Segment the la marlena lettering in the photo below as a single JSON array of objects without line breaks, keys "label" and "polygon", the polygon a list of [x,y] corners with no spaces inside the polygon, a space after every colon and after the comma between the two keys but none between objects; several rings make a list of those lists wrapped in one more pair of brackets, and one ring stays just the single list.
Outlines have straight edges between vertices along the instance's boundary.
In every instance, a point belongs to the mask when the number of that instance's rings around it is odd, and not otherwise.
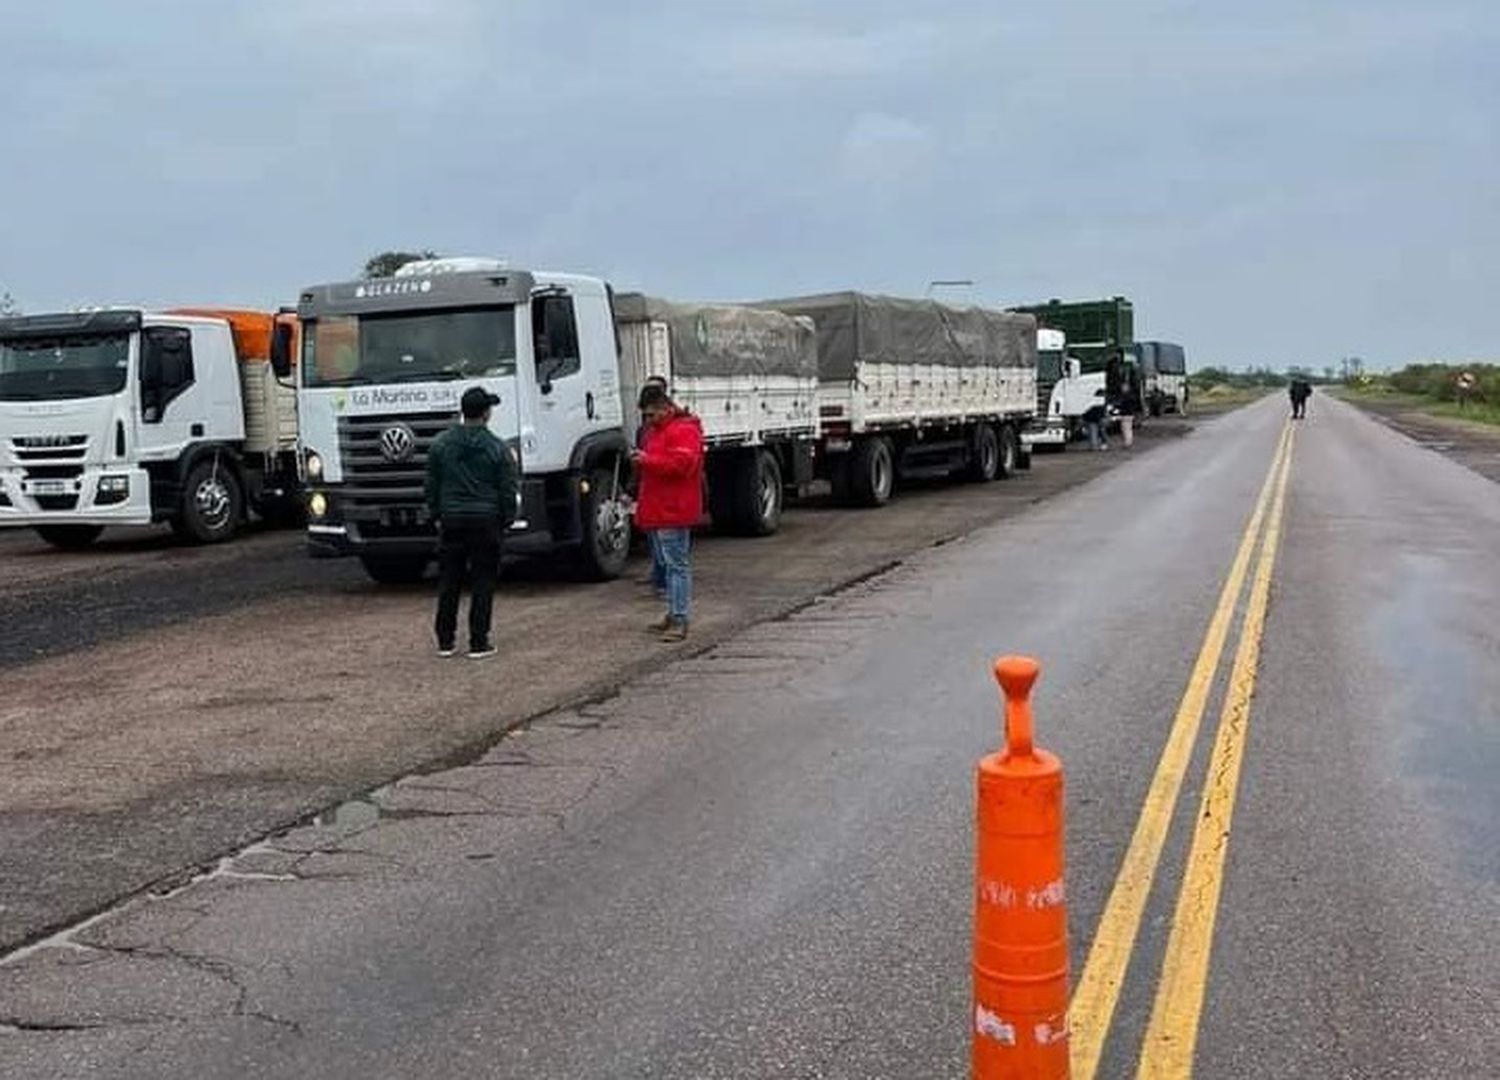
[{"label": "la marlena lettering", "polygon": [[350,402],[357,409],[392,407],[456,407],[459,395],[450,386],[433,389],[414,387],[378,387],[354,389],[350,395]]}]

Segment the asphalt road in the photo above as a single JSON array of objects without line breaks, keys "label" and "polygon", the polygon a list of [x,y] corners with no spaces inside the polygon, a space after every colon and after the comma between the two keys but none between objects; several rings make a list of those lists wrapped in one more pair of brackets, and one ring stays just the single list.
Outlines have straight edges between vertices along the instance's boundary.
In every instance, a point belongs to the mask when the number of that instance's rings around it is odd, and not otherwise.
[{"label": "asphalt road", "polygon": [[[183,547],[164,529],[111,531],[97,551],[63,555],[27,533],[0,533],[0,951],[70,924],[138,890],[167,882],[334,803],[420,768],[476,755],[508,727],[563,704],[599,696],[675,655],[640,631],[658,613],[634,582],[582,586],[545,564],[513,564],[498,606],[504,663],[440,665],[431,654],[431,586],[401,590],[373,587],[353,561],[310,561],[296,532],[262,533],[212,549]],[[1020,513],[1121,463],[1128,455],[1078,452],[1040,459],[1032,473],[984,487],[948,483],[911,491],[877,513],[849,513],[813,505],[787,513],[780,534],[760,541],[704,538],[698,547],[699,600],[690,652],[986,523]],[[1153,424],[1138,452],[1181,436],[1186,424]]]},{"label": "asphalt road", "polygon": [[[140,899],[0,964],[0,1075],[32,1077],[959,1077],[967,1073],[973,762],[1000,739],[989,658],[1003,651],[1031,651],[1045,663],[1037,704],[1040,740],[1068,766],[1068,893],[1074,981],[1084,970],[1216,606],[1260,492],[1275,493],[1212,687],[1141,919],[1126,935],[1130,958],[1096,1075],[1130,1076],[1156,1023],[1152,1002],[1194,949],[1167,950],[1187,923],[1178,902],[1202,795],[1222,789],[1221,746],[1242,746],[1232,824],[1209,848],[1214,898],[1185,904],[1217,914],[1200,1013],[1193,1013],[1198,1077],[1480,1077],[1499,1059],[1500,799],[1500,655],[1496,635],[1500,487],[1338,403],[1324,403],[1278,459],[1284,410],[1271,400],[1230,415],[1026,511],[910,557],[894,569],[640,675],[612,697],[545,715],[460,768],[410,777],[251,849],[185,889]],[[1259,643],[1258,682],[1243,714],[1229,662]],[[1262,566],[1271,576],[1264,635],[1250,634]]]}]

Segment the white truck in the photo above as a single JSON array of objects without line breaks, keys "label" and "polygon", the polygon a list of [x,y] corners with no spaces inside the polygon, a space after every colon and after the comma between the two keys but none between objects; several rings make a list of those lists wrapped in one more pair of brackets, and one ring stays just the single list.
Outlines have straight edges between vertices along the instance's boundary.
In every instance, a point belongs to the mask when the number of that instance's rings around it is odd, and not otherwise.
[{"label": "white truck", "polygon": [[861,506],[878,506],[889,500],[898,479],[951,475],[956,472],[981,482],[1007,476],[1031,462],[1020,436],[1037,412],[1036,320],[1032,315],[849,292],[758,302],[757,306],[812,319],[817,331],[819,370],[818,410],[823,433],[815,473],[831,482],[836,498]]},{"label": "white truck", "polygon": [[811,327],[794,319],[712,305],[675,305],[640,297],[622,297],[618,321],[614,292],[598,277],[517,270],[496,259],[452,258],[411,262],[390,278],[320,285],[302,291],[298,309],[303,329],[301,437],[308,486],[308,546],[313,557],[357,556],[373,579],[383,582],[417,581],[434,558],[436,534],[422,492],[431,441],[457,421],[459,396],[470,386],[482,386],[499,397],[490,426],[511,447],[521,467],[521,506],[506,543],[509,552],[570,555],[589,578],[608,579],[624,570],[631,538],[628,462],[636,424],[635,389],[649,374],[660,374],[705,423],[710,505],[722,522],[744,532],[769,533],[779,521],[782,491],[811,470],[804,461],[816,432]]},{"label": "white truck", "polygon": [[63,549],[89,546],[107,526],[167,522],[186,539],[204,544],[229,539],[243,523],[248,508],[272,518],[299,512],[295,389],[278,381],[272,368],[286,366],[294,350],[295,319],[288,314],[219,309],[164,311],[102,309],[0,318],[0,526],[33,528],[48,542]]},{"label": "white truck", "polygon": [[1060,330],[1039,327],[1037,332],[1038,410],[1036,421],[1023,435],[1023,442],[1030,447],[1047,446],[1064,448],[1080,433],[1083,414],[1094,405],[1104,404],[1106,397],[1106,372],[1083,373],[1081,361],[1066,354],[1066,335]]},{"label": "white truck", "polygon": [[1189,393],[1185,354],[1182,345],[1166,342],[1146,341],[1135,343],[1131,348],[1141,370],[1144,387],[1144,405],[1151,416],[1159,416],[1165,413],[1187,414]]}]

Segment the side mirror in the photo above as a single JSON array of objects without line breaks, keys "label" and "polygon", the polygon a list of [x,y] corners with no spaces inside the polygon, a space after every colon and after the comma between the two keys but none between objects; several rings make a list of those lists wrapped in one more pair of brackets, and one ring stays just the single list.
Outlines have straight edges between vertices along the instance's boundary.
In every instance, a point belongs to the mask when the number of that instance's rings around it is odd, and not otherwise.
[{"label": "side mirror", "polygon": [[284,380],[291,378],[293,365],[292,350],[293,326],[286,322],[279,321],[274,324],[271,341],[269,361],[276,378]]},{"label": "side mirror", "polygon": [[544,396],[549,396],[553,390],[553,385],[550,377],[544,375],[539,384],[539,391]]}]

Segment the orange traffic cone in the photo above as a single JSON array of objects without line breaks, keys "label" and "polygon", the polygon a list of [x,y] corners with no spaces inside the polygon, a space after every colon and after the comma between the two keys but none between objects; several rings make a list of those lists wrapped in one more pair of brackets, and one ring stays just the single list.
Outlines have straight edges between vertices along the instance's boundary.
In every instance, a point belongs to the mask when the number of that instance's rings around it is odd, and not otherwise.
[{"label": "orange traffic cone", "polygon": [[1030,693],[1041,669],[1035,659],[1004,656],[993,669],[1006,697],[1005,749],[980,761],[977,776],[977,884],[975,900],[973,980],[972,1076],[978,1080],[1069,1077],[1066,916],[1063,841],[1063,771],[1058,757],[1034,747]]}]

